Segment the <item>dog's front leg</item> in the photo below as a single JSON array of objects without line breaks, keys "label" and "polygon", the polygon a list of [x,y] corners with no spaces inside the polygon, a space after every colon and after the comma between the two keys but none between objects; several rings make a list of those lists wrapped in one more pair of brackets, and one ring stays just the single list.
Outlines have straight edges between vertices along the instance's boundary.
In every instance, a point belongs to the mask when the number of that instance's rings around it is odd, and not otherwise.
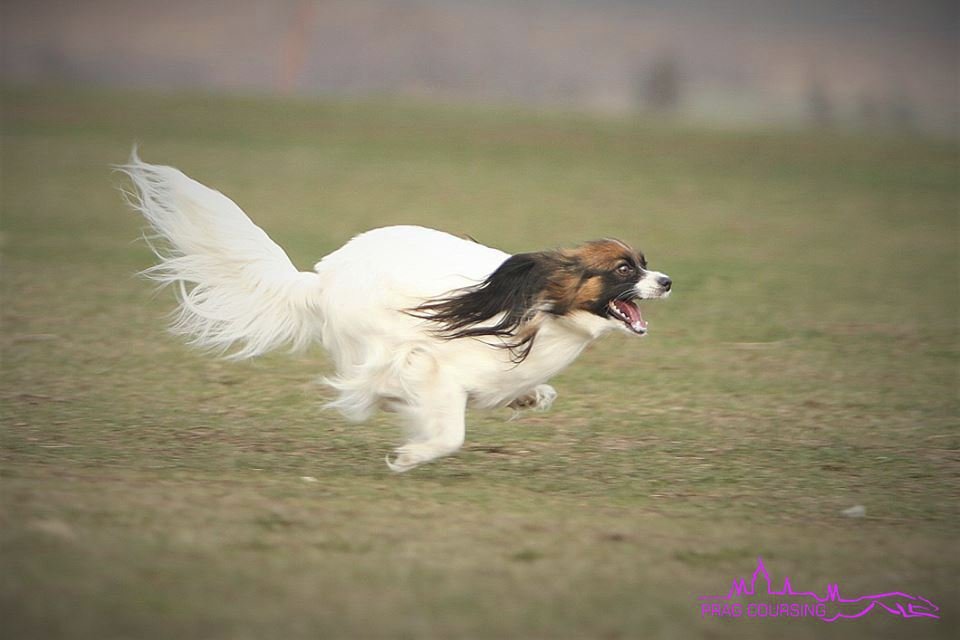
[{"label": "dog's front leg", "polygon": [[414,403],[405,406],[400,410],[407,422],[408,442],[395,450],[394,460],[387,456],[387,465],[394,472],[404,472],[431,460],[454,453],[462,446],[465,436],[465,411],[467,396],[466,391],[455,384],[443,381],[439,372],[430,382],[418,389]]}]

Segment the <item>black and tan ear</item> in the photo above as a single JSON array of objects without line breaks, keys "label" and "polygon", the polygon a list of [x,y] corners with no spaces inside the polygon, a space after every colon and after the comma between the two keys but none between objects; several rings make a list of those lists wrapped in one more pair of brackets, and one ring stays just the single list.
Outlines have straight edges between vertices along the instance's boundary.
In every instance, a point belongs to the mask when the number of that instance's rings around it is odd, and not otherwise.
[{"label": "black and tan ear", "polygon": [[[530,326],[538,312],[548,283],[551,269],[544,253],[527,253],[511,256],[482,283],[452,292],[447,296],[431,300],[407,312],[411,315],[437,323],[436,334],[446,339],[469,337],[493,337],[503,339],[503,346],[511,351],[515,361],[521,361],[529,354],[537,330]],[[502,314],[495,324],[483,324]]]}]

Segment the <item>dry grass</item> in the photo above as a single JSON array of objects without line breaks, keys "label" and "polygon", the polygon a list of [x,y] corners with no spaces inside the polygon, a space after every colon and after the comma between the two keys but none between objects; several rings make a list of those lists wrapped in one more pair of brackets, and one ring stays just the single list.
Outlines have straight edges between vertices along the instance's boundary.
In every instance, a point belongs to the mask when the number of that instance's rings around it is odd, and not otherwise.
[{"label": "dry grass", "polygon": [[[8,91],[2,95],[3,391],[0,606],[11,638],[658,637],[951,637],[956,630],[958,505],[957,148],[930,142],[761,133],[724,134],[564,116],[363,104],[120,95],[51,91]],[[471,414],[463,453],[401,477],[388,474],[382,457],[398,437],[387,417],[354,426],[319,408],[328,393],[312,381],[329,369],[321,353],[231,365],[193,354],[162,332],[170,300],[131,275],[150,263],[134,217],[124,210],[106,166],[123,159],[136,138],[147,161],[170,162],[232,196],[304,267],[367,227],[410,221],[468,234],[514,252],[616,234],[640,247],[677,284],[674,298],[646,308],[650,338],[613,337],[598,344],[555,381],[561,395],[552,412],[508,422],[509,412]],[[942,621],[902,620],[878,615],[841,625],[794,621],[701,621],[695,599],[748,572],[761,554],[772,571],[811,588],[839,581],[845,593],[895,589],[921,593],[944,608]],[[841,509],[865,504],[866,519],[843,518]]]}]

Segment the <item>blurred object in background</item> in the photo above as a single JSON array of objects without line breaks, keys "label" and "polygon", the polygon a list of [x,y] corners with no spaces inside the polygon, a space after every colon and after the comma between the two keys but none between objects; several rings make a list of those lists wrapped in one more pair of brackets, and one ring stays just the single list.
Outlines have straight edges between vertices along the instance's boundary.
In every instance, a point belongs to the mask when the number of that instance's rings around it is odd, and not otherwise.
[{"label": "blurred object in background", "polygon": [[316,15],[317,0],[299,0],[294,2],[295,6],[288,32],[284,38],[284,49],[286,53],[280,75],[279,89],[285,93],[291,93],[303,89],[300,85],[309,53]]},{"label": "blurred object in background", "polygon": [[168,0],[162,4],[147,0],[5,0],[2,5],[2,57],[0,79],[6,83],[91,84],[159,90],[186,89],[356,97],[371,96],[520,105],[621,114],[645,110],[712,124],[806,125],[869,129],[911,130],[926,134],[956,136],[958,131],[958,2],[937,0],[736,0],[721,3],[698,0],[533,0],[521,2],[494,0]]},{"label": "blurred object in background", "polygon": [[808,88],[807,98],[809,111],[809,117],[812,124],[819,127],[830,127],[833,123],[834,113],[830,95],[823,83],[815,77],[811,82]]},{"label": "blurred object in background", "polygon": [[663,112],[673,112],[679,108],[681,95],[681,75],[678,62],[675,57],[669,54],[664,54],[654,60],[649,71],[645,76],[644,88],[643,93],[647,107],[653,110]]}]

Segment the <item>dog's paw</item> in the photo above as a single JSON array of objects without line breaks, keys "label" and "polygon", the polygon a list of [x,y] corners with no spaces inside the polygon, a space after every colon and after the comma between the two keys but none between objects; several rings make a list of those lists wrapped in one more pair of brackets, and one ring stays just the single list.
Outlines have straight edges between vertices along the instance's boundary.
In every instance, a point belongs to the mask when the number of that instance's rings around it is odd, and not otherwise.
[{"label": "dog's paw", "polygon": [[396,449],[391,460],[391,454],[388,454],[385,459],[386,464],[390,470],[396,473],[403,473],[423,464],[426,460],[412,452],[403,450],[409,447],[401,447]]},{"label": "dog's paw", "polygon": [[537,386],[529,392],[513,400],[507,407],[517,410],[528,410],[545,411],[550,408],[558,395],[555,389],[551,385],[543,384]]},{"label": "dog's paw", "polygon": [[386,457],[386,463],[389,469],[396,473],[402,473],[413,469],[425,463],[450,453],[455,449],[428,443],[421,443],[408,444],[395,449],[393,460],[389,454]]}]

